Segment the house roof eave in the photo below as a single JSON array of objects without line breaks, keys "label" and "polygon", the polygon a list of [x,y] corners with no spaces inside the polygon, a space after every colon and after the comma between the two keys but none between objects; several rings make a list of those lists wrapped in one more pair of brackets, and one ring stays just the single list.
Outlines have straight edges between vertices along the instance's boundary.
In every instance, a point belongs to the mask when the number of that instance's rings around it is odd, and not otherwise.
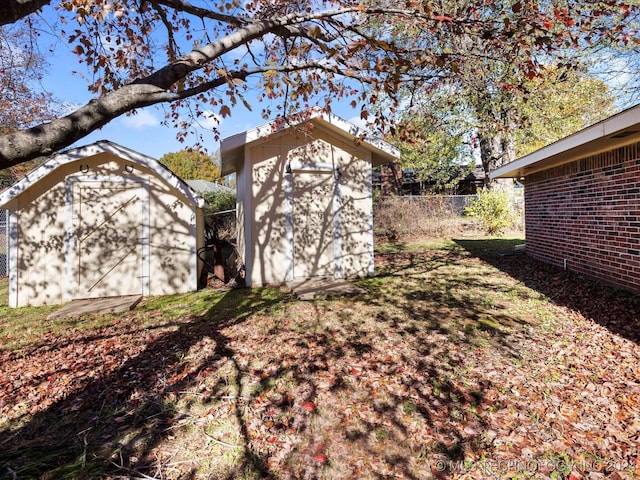
[{"label": "house roof eave", "polygon": [[490,173],[490,178],[520,178],[538,172],[606,151],[632,144],[640,141],[640,104],[566,137],[499,168]]}]

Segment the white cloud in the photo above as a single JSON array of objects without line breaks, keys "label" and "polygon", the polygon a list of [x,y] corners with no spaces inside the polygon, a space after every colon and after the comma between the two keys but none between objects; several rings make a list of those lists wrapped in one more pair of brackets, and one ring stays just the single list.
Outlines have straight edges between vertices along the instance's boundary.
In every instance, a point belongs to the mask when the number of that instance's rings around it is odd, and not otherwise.
[{"label": "white cloud", "polygon": [[368,131],[369,129],[366,121],[362,119],[360,115],[356,115],[351,117],[347,119],[348,122],[363,130]]},{"label": "white cloud", "polygon": [[126,127],[130,128],[139,129],[147,127],[151,127],[160,125],[160,121],[158,119],[153,113],[148,110],[138,110],[136,113],[122,118],[122,122]]},{"label": "white cloud", "polygon": [[202,116],[198,119],[198,123],[200,127],[204,129],[211,130],[217,129],[221,122],[221,116],[210,110],[206,110],[202,112]]}]

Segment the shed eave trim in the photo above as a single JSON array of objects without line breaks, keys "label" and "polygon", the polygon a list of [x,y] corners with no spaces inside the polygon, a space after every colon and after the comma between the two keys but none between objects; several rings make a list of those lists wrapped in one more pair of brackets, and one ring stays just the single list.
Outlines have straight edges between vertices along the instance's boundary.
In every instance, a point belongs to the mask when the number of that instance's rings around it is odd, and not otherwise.
[{"label": "shed eave trim", "polygon": [[344,138],[348,138],[352,141],[359,141],[360,145],[374,154],[373,159],[376,166],[400,159],[400,149],[380,139],[367,135],[365,130],[335,115],[322,110],[317,107],[307,112],[296,116],[289,122],[277,121],[262,125],[238,134],[226,138],[221,141],[221,153],[222,163],[221,174],[225,176],[237,171],[238,167],[244,160],[244,147],[249,144],[266,140],[272,135],[282,132],[308,121],[313,121],[321,123]]},{"label": "shed eave trim", "polygon": [[46,176],[65,165],[81,159],[97,155],[101,153],[110,153],[127,161],[146,167],[179,191],[194,205],[199,208],[206,208],[207,201],[190,188],[185,182],[154,158],[106,140],[101,140],[92,144],[72,149],[52,156],[43,164],[29,173],[21,180],[0,193],[0,207],[4,206]]}]

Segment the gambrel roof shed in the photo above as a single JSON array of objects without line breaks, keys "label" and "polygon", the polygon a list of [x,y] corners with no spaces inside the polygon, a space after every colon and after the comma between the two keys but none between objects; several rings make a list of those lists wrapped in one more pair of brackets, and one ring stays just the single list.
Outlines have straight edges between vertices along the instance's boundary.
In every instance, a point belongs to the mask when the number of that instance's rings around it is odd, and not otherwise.
[{"label": "gambrel roof shed", "polygon": [[365,135],[363,130],[336,116],[319,109],[314,109],[286,121],[277,121],[222,140],[222,174],[237,173],[238,250],[244,256],[247,285],[279,284],[296,279],[314,277],[346,278],[373,275],[373,248],[372,167],[397,160],[400,152],[388,143]]},{"label": "gambrel roof shed", "polygon": [[207,203],[185,183],[155,159],[108,141],[98,142],[54,155],[20,181],[0,194],[0,207],[9,210],[9,274],[10,286],[9,305],[14,306],[58,304],[74,299],[134,295],[150,295],[182,292],[197,289],[199,266],[197,251],[204,241],[202,210]]},{"label": "gambrel roof shed", "polygon": [[526,250],[528,254],[543,261],[596,278],[606,283],[640,294],[640,104],[613,116],[506,165],[491,173],[491,178],[506,177],[524,178],[525,187]]}]

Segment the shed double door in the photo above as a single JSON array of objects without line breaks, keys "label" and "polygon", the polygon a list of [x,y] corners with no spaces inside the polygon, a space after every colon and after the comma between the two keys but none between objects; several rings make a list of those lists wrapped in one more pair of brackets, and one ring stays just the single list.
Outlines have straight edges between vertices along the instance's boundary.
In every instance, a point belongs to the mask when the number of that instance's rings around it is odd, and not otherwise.
[{"label": "shed double door", "polygon": [[333,171],[326,172],[295,172],[293,184],[293,273],[295,278],[321,277],[333,277],[335,268],[334,239],[334,216],[333,212],[334,180]]},{"label": "shed double door", "polygon": [[143,206],[144,190],[142,184],[133,182],[88,182],[75,183],[73,190],[73,213],[75,256],[74,274],[76,286],[73,298],[93,298],[143,294],[142,284],[143,272],[142,264]]}]

